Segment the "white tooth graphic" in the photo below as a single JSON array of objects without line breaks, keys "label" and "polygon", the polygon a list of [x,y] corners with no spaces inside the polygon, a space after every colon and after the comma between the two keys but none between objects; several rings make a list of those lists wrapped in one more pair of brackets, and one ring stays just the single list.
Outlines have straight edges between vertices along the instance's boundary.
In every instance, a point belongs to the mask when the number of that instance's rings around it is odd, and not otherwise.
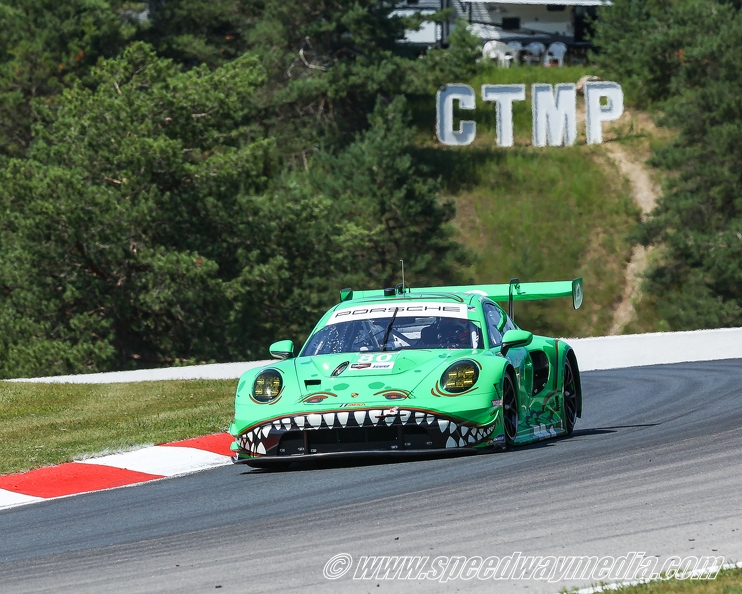
[{"label": "white tooth graphic", "polygon": [[392,416],[387,416],[386,418],[385,416],[385,421],[387,425],[387,426],[391,426],[394,421],[394,417]]},{"label": "white tooth graphic", "polygon": [[472,443],[476,441],[475,437],[473,433],[470,433],[467,439],[469,443]]},{"label": "white tooth graphic", "polygon": [[348,412],[340,412],[342,413],[337,413],[337,418],[341,426],[345,429],[347,422],[349,414]]},{"label": "white tooth graphic", "polygon": [[407,410],[404,410],[400,411],[400,417],[402,424],[406,424],[411,414],[411,412]]},{"label": "white tooth graphic", "polygon": [[289,429],[291,425],[291,423],[290,419],[285,418],[281,420],[283,424],[286,429]]},{"label": "white tooth graphic", "polygon": [[453,448],[457,447],[457,444],[453,438],[449,436],[449,437],[446,443],[446,448]]},{"label": "white tooth graphic", "polygon": [[369,417],[373,425],[374,424],[381,424],[382,420],[382,411],[380,410],[372,410],[370,411],[369,412]]},{"label": "white tooth graphic", "polygon": [[281,428],[281,421],[279,420],[275,420],[273,423],[273,427],[278,430],[279,429]]},{"label": "white tooth graphic", "polygon": [[420,425],[423,421],[425,417],[425,413],[416,412],[415,414],[415,418],[414,420],[417,425]]},{"label": "white tooth graphic", "polygon": [[433,423],[434,419],[434,416],[430,415],[427,415],[426,419],[426,423],[429,425]]},{"label": "white tooth graphic", "polygon": [[266,425],[262,428],[262,432],[263,438],[265,438],[269,435],[271,428],[271,426],[270,425]]},{"label": "white tooth graphic", "polygon": [[440,429],[442,433],[444,433],[448,427],[449,423],[449,421],[447,420],[443,420],[439,419],[438,423]]},{"label": "white tooth graphic", "polygon": [[466,442],[462,437],[459,441],[459,445],[462,447],[466,445]]},{"label": "white tooth graphic", "polygon": [[356,421],[359,426],[363,426],[365,421],[366,413],[365,411],[357,411],[355,412],[354,413],[354,417]]},{"label": "white tooth graphic", "polygon": [[303,429],[304,427],[305,421],[305,417],[303,416],[298,416],[293,418],[293,422],[296,424],[299,429]]},{"label": "white tooth graphic", "polygon": [[306,416],[307,420],[312,427],[316,429],[320,427],[322,419],[321,415],[317,414],[311,414]]},{"label": "white tooth graphic", "polygon": [[469,427],[467,426],[461,426],[461,433],[462,437],[465,437],[467,434],[469,430]]},{"label": "white tooth graphic", "polygon": [[334,413],[327,413],[323,415],[323,418],[328,427],[328,428],[332,428],[334,424],[335,417]]},{"label": "white tooth graphic", "polygon": [[256,452],[259,454],[266,454],[266,451],[263,443],[261,441],[258,445]]},{"label": "white tooth graphic", "polygon": [[453,433],[457,430],[458,426],[455,422],[451,422],[450,425],[450,432]]}]

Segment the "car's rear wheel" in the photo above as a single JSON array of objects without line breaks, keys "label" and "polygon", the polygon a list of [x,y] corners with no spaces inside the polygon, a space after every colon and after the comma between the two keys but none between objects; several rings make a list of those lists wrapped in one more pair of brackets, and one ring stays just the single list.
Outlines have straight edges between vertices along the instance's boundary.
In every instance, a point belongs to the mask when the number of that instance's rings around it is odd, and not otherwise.
[{"label": "car's rear wheel", "polygon": [[577,418],[577,407],[578,403],[577,382],[569,359],[566,359],[564,367],[562,395],[563,405],[563,413],[564,427],[567,435],[572,434]]},{"label": "car's rear wheel", "polygon": [[518,410],[516,392],[510,375],[506,374],[503,379],[503,415],[505,438],[507,447],[511,447],[514,443],[517,436],[518,424]]}]

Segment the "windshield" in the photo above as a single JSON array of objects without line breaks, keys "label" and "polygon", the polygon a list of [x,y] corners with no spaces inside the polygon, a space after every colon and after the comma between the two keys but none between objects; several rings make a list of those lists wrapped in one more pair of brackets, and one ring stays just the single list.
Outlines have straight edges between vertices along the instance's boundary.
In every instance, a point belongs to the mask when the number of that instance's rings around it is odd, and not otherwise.
[{"label": "windshield", "polygon": [[394,351],[404,349],[462,349],[483,348],[481,329],[467,319],[444,316],[411,316],[407,313],[400,312],[395,316],[378,317],[330,323],[312,336],[299,356],[309,356],[336,353]]}]

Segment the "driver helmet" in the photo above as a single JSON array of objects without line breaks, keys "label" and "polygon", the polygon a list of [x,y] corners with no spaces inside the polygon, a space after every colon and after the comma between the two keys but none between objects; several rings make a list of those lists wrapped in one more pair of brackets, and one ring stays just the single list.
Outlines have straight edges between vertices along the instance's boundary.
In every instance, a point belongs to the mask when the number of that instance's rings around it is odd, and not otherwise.
[{"label": "driver helmet", "polygon": [[452,318],[442,318],[438,324],[438,335],[440,340],[448,344],[465,345],[470,344],[469,324],[467,320]]}]

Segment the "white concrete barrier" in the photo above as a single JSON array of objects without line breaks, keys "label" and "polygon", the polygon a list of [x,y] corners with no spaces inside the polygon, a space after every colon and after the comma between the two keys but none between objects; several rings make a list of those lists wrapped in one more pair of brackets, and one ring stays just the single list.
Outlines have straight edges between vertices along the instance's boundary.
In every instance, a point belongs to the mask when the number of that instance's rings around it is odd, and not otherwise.
[{"label": "white concrete barrier", "polygon": [[575,339],[565,339],[574,349],[581,371],[613,369],[649,365],[742,358],[742,328],[723,329],[613,336]]},{"label": "white concrete barrier", "polygon": [[[574,348],[581,371],[601,370],[673,363],[730,359],[742,359],[742,328],[720,329],[601,337],[564,339]],[[257,361],[117,372],[7,380],[22,382],[55,383],[119,383],[149,381],[206,379],[237,379],[248,369],[269,364],[275,360]]]},{"label": "white concrete barrier", "polygon": [[261,361],[198,365],[166,368],[74,375],[33,378],[23,378],[8,380],[18,382],[51,383],[76,383],[85,384],[108,383],[124,383],[148,381],[209,379],[236,379],[249,369],[268,364],[276,360],[263,360]]}]

